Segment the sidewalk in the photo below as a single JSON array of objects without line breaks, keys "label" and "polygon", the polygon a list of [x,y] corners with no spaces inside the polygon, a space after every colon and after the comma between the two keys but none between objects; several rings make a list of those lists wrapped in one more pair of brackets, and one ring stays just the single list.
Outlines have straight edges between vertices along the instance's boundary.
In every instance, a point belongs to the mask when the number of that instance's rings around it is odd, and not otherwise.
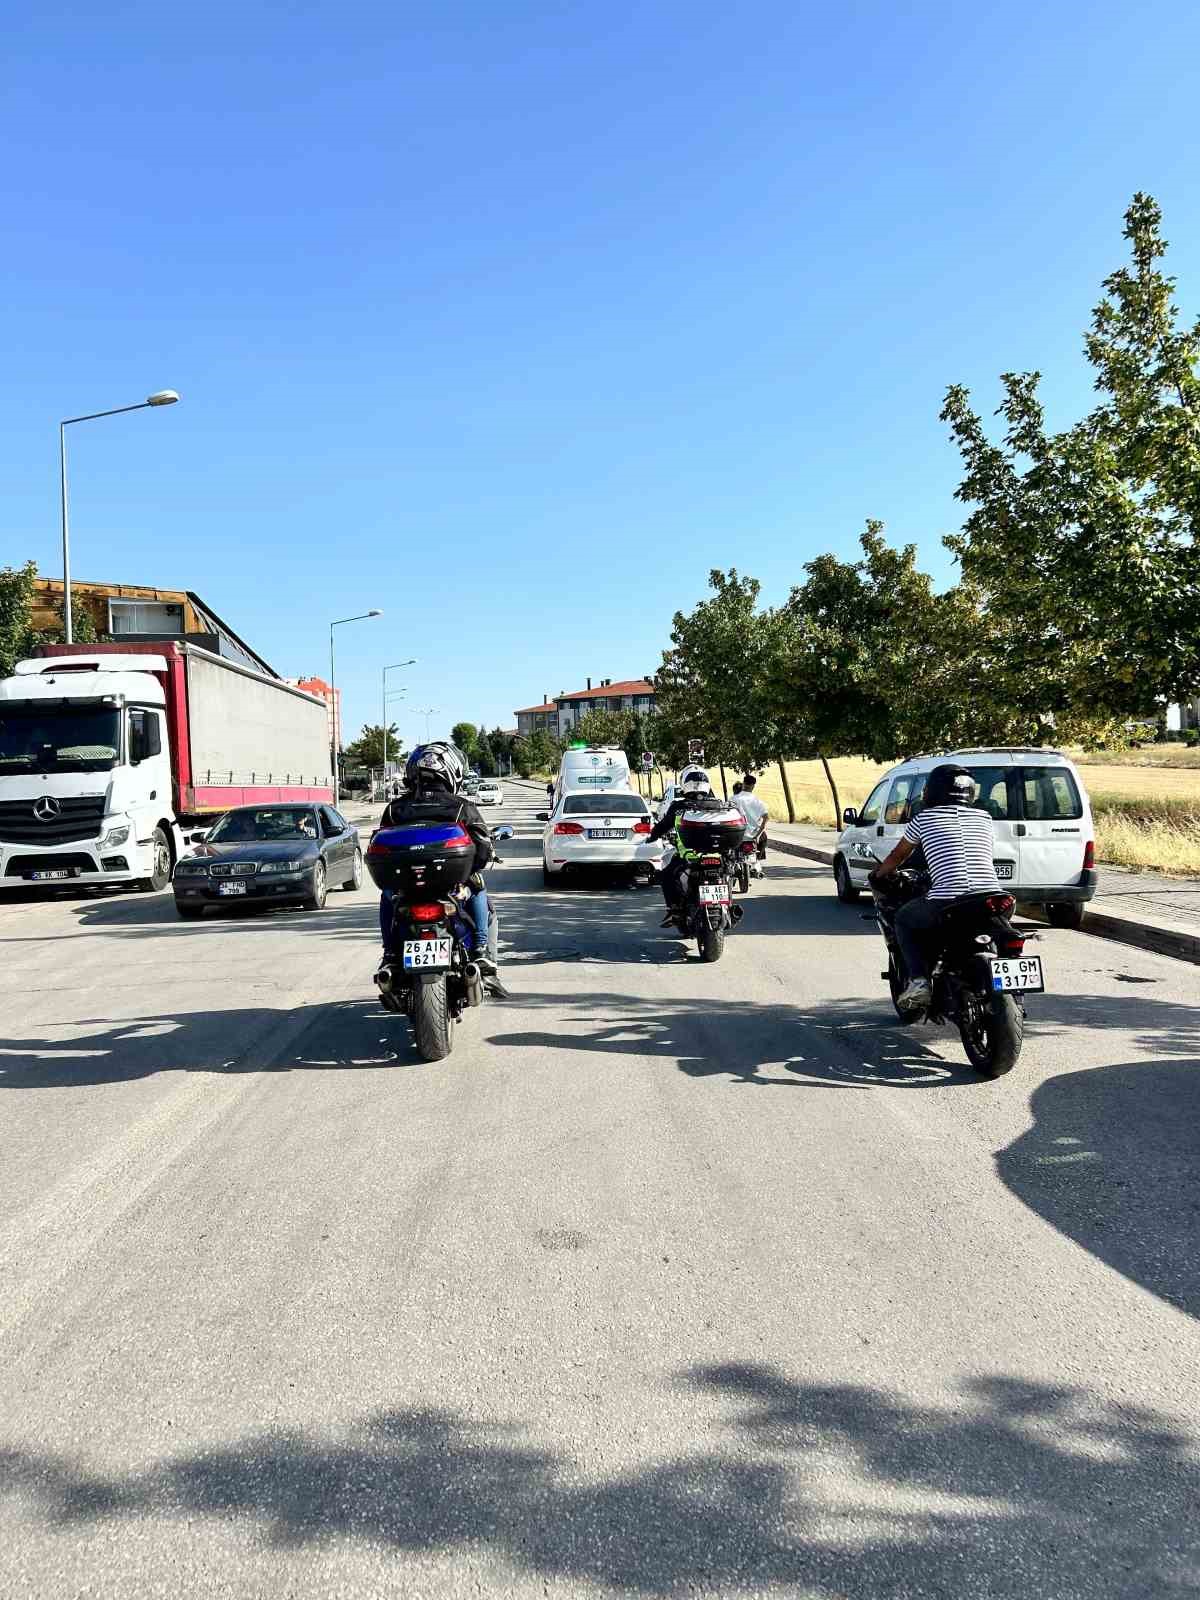
[{"label": "sidewalk", "polygon": [[[1112,867],[1100,867],[1098,895],[1086,908],[1083,931],[1150,949],[1200,964],[1200,878],[1179,878]],[[836,835],[832,829],[806,824],[771,823],[767,832],[772,847],[782,853],[832,865]]]}]

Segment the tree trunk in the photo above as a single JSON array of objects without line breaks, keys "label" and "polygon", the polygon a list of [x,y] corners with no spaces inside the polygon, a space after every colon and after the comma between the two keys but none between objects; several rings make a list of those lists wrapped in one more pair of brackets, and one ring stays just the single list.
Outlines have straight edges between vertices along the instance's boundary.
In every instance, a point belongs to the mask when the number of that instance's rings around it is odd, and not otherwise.
[{"label": "tree trunk", "polygon": [[796,820],[795,809],[786,769],[786,763],[782,760],[778,760],[777,764],[780,772],[787,810],[789,823],[794,824]]},{"label": "tree trunk", "polygon": [[728,801],[728,789],[725,770],[723,762],[718,762],[723,794],[723,797]]},{"label": "tree trunk", "polygon": [[821,754],[820,759],[831,790],[835,817],[834,826],[836,831],[840,831],[843,825],[840,801],[837,786],[828,761],[825,756]]}]

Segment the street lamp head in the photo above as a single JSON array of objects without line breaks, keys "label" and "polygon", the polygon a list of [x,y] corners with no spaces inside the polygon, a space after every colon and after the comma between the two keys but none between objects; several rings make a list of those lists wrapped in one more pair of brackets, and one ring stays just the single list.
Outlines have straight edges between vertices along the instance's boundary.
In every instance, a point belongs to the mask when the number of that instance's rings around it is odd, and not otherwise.
[{"label": "street lamp head", "polygon": [[152,407],[166,406],[178,403],[180,397],[177,392],[170,390],[163,390],[154,393],[147,397],[146,404]]},{"label": "street lamp head", "polygon": [[369,617],[377,617],[384,613],[378,609],[370,609],[366,615]]}]

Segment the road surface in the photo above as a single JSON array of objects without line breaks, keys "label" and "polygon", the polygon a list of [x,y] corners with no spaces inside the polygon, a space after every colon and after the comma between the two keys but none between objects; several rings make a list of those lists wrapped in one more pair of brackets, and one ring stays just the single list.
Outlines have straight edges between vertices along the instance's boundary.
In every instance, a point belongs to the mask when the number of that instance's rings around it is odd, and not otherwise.
[{"label": "road surface", "polygon": [[1195,968],[1065,931],[1042,936],[1051,993],[1033,1000],[1024,1057],[1007,1080],[978,1082],[950,1033],[897,1027],[887,1001],[876,933],[833,899],[827,868],[775,860],[718,966],[703,966],[660,928],[657,892],[615,887],[543,891],[537,870],[536,791],[507,785],[524,825],[496,873],[511,1000],[468,1016],[449,1061],[427,1066],[372,997],[376,913],[371,892],[331,894],[327,909],[177,922],[169,895],[0,904],[4,1040],[0,1047],[0,1596],[19,1597],[578,1596],[1178,1598],[1200,1587],[1200,1186],[1200,1016]]}]

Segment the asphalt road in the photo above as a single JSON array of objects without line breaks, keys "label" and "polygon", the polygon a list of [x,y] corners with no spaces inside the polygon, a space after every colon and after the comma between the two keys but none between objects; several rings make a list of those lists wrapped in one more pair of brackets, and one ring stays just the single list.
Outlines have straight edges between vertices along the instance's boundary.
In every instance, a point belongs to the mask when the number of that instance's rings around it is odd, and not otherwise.
[{"label": "asphalt road", "polygon": [[0,1578],[0,1596],[179,1597],[665,1595],[1178,1599],[1200,1588],[1200,1186],[1200,1015],[1195,968],[1063,931],[1042,937],[1051,993],[1033,1001],[1024,1057],[1007,1080],[978,1082],[949,1033],[894,1025],[873,930],[832,899],[827,868],[775,861],[715,968],[660,931],[657,893],[612,887],[543,892],[528,826],[496,872],[511,1000],[469,1016],[449,1061],[427,1066],[372,998],[373,895],[331,893],[327,909],[178,923],[169,895],[0,905]]}]

